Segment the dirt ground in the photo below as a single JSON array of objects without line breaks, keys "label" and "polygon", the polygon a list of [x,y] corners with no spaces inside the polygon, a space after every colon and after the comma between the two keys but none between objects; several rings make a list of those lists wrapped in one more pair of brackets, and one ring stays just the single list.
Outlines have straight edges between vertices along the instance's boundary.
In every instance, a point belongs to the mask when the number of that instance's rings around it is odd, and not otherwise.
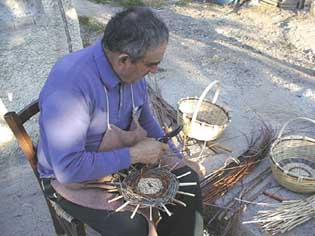
[{"label": "dirt ground", "polygon": [[[235,137],[242,133],[248,133],[254,128],[258,117],[271,124],[275,130],[281,127],[288,120],[298,116],[304,116],[315,119],[315,28],[315,18],[304,11],[295,12],[260,6],[254,7],[243,7],[237,13],[229,6],[224,7],[213,4],[207,4],[195,3],[183,5],[176,5],[173,0],[155,11],[164,19],[170,30],[170,42],[164,59],[155,80],[162,92],[163,97],[175,108],[180,98],[188,96],[199,96],[206,86],[213,80],[219,80],[222,88],[218,103],[228,109],[232,118],[230,125],[222,137]],[[10,168],[0,172],[1,182],[8,182],[13,183],[5,188],[6,195],[0,199],[1,206],[6,206],[3,213],[8,220],[4,221],[0,224],[5,236],[26,235],[53,235],[53,230],[49,225],[50,220],[45,209],[45,204],[38,187],[31,184],[29,178],[31,174],[24,160],[8,160],[0,158],[1,169]],[[86,44],[91,43],[101,37],[101,29],[115,12],[121,9],[110,5],[95,4],[86,0],[73,0],[78,14],[81,18],[86,17],[94,23],[81,24],[81,36]],[[241,139],[235,139],[229,144],[235,156],[245,148]],[[34,207],[38,204],[42,206],[40,211],[35,211]],[[4,150],[4,156],[11,156]],[[22,180],[16,181],[20,176],[24,176]],[[17,147],[16,152],[21,155]]]},{"label": "dirt ground", "polygon": [[[257,110],[265,117],[277,123],[296,115],[313,116],[314,112],[312,108],[315,97],[314,91],[315,61],[315,18],[304,12],[297,13],[264,6],[241,8],[237,13],[230,7],[222,7],[217,5],[196,3],[179,6],[173,4],[167,5],[157,10],[158,14],[162,17],[169,27],[171,32],[170,43],[159,73],[156,76],[159,80],[163,95],[172,105],[176,105],[178,98],[188,95],[199,95],[202,90],[209,81],[216,79],[220,80],[222,84],[222,102],[227,103],[231,110],[248,108]],[[109,5],[98,5],[80,0],[75,0],[79,16],[89,16],[104,25],[113,13],[120,10]],[[178,92],[172,93],[172,87],[179,79],[185,86],[193,83],[199,91],[193,94],[187,89],[184,94]],[[94,34],[82,27],[82,37],[91,43],[102,34]]]},{"label": "dirt ground", "polygon": [[[219,80],[222,88],[218,103],[222,105],[229,110],[232,117],[231,130],[235,133],[235,129],[246,132],[253,128],[248,125],[248,120],[256,119],[251,116],[259,116],[273,125],[275,129],[279,128],[284,122],[298,116],[314,117],[315,86],[315,18],[306,12],[294,12],[272,7],[259,6],[255,7],[243,7],[237,12],[230,6],[223,7],[218,5],[195,3],[183,5],[178,5],[170,3],[156,10],[170,28],[170,40],[165,57],[155,78],[164,98],[175,107],[180,98],[187,96],[199,96],[205,87],[213,80]],[[101,30],[113,13],[119,11],[119,8],[108,5],[99,5],[83,0],[74,0],[79,17],[87,17],[99,26],[81,24],[81,36],[86,44],[92,43],[101,36]]]}]

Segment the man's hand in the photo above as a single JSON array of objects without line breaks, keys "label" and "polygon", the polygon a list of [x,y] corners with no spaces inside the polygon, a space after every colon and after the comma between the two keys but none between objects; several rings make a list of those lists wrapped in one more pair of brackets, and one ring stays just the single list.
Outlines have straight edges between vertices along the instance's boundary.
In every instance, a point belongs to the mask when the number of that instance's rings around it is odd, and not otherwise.
[{"label": "man's hand", "polygon": [[169,148],[167,144],[159,142],[152,138],[147,138],[130,147],[129,151],[130,151],[131,160],[132,164],[137,163],[149,164],[153,164],[158,163],[161,157]]}]

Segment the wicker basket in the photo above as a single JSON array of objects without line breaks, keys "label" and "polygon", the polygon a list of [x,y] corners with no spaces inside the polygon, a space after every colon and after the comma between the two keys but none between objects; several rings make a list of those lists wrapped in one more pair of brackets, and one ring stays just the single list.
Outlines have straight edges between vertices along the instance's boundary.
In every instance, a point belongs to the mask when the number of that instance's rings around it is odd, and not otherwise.
[{"label": "wicker basket", "polygon": [[[140,170],[135,170],[131,171],[125,179],[124,179],[120,188],[121,193],[125,200],[130,202],[131,205],[137,205],[139,204],[141,208],[150,206],[155,207],[162,207],[162,204],[166,204],[171,203],[176,194],[179,187],[179,183],[175,175],[165,168],[164,167],[149,169],[151,168],[144,168]],[[157,188],[154,184],[150,183],[148,184],[153,185],[149,189],[145,190],[145,187],[141,187],[146,184],[141,184],[141,180],[147,180],[151,179],[151,181],[158,180],[158,183],[160,183],[159,190],[155,192],[153,190]]]},{"label": "wicker basket", "polygon": [[[229,114],[221,107],[215,104],[219,95],[220,90],[220,86],[219,81],[214,81],[208,85],[208,86],[203,92],[200,97],[189,97],[181,99],[178,103],[177,119],[179,124],[183,125],[183,131],[185,136],[192,138],[202,141],[208,141],[215,140],[224,130],[227,126],[230,120]],[[206,100],[204,99],[207,94],[213,86],[216,86],[215,94],[212,101]]]},{"label": "wicker basket", "polygon": [[315,192],[315,139],[299,135],[293,135],[282,137],[283,132],[286,127],[292,122],[298,120],[302,120],[311,122],[315,124],[315,121],[308,118],[303,117],[299,117],[286,122],[280,131],[278,136],[276,140],[273,144],[271,148],[271,166],[274,176],[279,183],[284,187],[294,192],[307,193]]}]

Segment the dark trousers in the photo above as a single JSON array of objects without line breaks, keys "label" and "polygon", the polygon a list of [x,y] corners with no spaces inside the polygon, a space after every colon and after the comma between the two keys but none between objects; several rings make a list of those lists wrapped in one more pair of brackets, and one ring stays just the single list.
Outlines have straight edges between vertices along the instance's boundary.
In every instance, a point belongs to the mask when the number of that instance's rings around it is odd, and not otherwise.
[{"label": "dark trousers", "polygon": [[[178,194],[175,198],[186,203],[186,207],[179,205],[172,205],[168,204],[167,207],[173,214],[172,216],[168,216],[165,212],[160,211],[162,218],[157,227],[158,235],[161,236],[203,236],[203,225],[201,193],[197,174],[187,167],[184,167],[174,171],[177,176],[188,171],[193,173],[180,179],[180,182],[198,182],[198,186],[186,186],[180,187],[180,191],[194,193],[195,197],[186,196]],[[148,225],[146,219],[141,214],[137,214],[133,219],[130,219],[131,212],[116,212],[104,210],[98,210],[80,206],[69,201],[61,197],[57,198],[58,204],[68,213],[74,217],[85,223],[104,236],[148,236]],[[47,195],[52,196],[50,191],[45,191]],[[52,190],[51,185],[49,190]]]}]

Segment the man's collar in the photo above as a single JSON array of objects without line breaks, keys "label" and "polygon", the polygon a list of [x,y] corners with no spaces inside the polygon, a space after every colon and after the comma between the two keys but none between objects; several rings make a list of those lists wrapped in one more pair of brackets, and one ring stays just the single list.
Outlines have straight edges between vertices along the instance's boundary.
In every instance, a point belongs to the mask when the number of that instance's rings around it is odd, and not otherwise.
[{"label": "man's collar", "polygon": [[96,62],[99,73],[100,73],[101,79],[106,88],[111,89],[118,85],[120,82],[120,80],[116,73],[114,72],[112,67],[108,59],[105,54],[104,50],[103,49],[101,40],[99,40],[94,46],[94,58]]}]

